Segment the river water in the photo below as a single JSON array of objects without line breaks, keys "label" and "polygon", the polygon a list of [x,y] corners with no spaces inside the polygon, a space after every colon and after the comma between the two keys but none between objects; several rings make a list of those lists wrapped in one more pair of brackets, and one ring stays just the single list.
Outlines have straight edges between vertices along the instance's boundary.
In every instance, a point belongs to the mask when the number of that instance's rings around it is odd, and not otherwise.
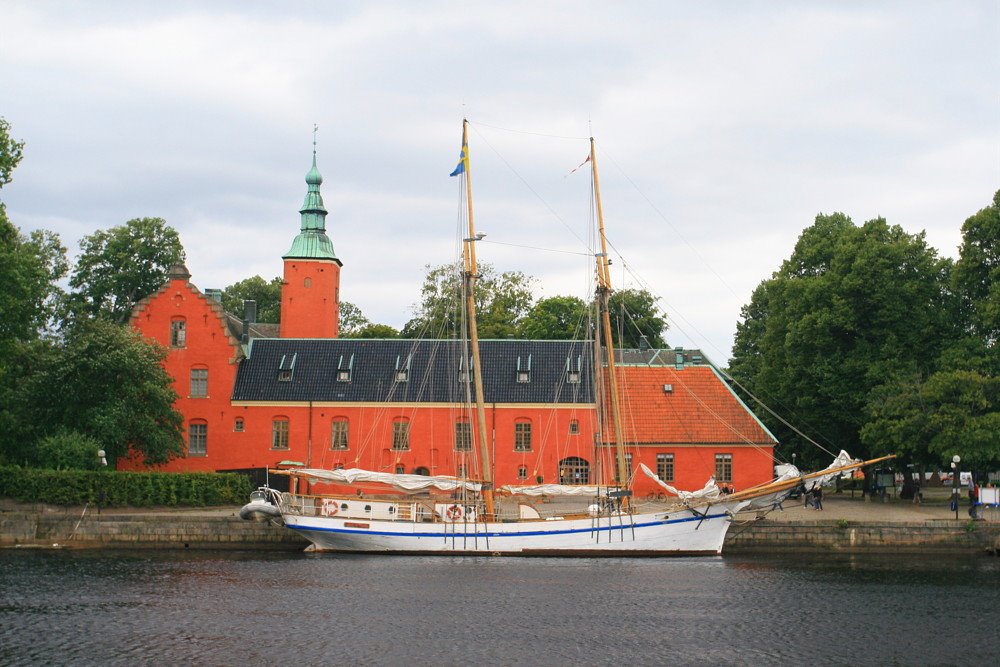
[{"label": "river water", "polygon": [[1000,558],[796,555],[661,559],[559,559],[335,556],[292,553],[208,552],[89,552],[0,550],[0,664],[397,665],[538,665],[774,665],[996,665],[1000,654]]}]

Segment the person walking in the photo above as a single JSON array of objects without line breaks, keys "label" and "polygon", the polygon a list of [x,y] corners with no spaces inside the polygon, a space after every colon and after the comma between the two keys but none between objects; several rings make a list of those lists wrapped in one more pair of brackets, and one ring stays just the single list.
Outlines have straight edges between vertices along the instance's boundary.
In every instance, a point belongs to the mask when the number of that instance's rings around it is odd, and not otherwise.
[{"label": "person walking", "polygon": [[823,510],[822,503],[822,489],[821,485],[815,485],[813,489],[813,505],[816,510]]}]

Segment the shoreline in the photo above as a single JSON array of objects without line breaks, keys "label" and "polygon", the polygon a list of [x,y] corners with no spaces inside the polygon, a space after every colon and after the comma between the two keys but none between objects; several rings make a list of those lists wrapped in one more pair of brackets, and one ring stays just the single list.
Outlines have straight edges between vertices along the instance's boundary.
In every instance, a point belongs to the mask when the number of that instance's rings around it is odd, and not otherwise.
[{"label": "shoreline", "polygon": [[[728,532],[723,553],[744,554],[776,552],[816,552],[918,554],[953,553],[1000,555],[1000,521],[970,521],[963,506],[957,521],[946,506],[892,502],[867,502],[846,497],[832,496],[825,499],[823,512],[802,507],[797,501],[786,501],[784,509],[757,515],[741,515]],[[264,522],[240,520],[239,507],[189,508],[128,508],[60,507],[0,500],[0,549],[138,549],[303,550],[309,542],[290,530]]]}]

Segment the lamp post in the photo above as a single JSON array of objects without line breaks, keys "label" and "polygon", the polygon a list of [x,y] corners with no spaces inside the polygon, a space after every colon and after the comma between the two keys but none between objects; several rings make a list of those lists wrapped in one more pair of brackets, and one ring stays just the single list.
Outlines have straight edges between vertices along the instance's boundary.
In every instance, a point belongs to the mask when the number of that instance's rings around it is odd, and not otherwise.
[{"label": "lamp post", "polygon": [[961,460],[959,455],[954,455],[952,459],[951,466],[953,473],[953,485],[952,502],[955,512],[955,519],[958,520],[959,490],[960,467],[959,466]]}]

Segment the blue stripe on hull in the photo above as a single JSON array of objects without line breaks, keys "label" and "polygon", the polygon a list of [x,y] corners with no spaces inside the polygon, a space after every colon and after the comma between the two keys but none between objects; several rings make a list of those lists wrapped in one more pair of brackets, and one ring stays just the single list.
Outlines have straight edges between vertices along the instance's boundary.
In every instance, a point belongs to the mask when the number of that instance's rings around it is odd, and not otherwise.
[{"label": "blue stripe on hull", "polygon": [[[626,524],[618,526],[591,527],[576,529],[541,531],[507,532],[460,532],[456,531],[452,533],[442,532],[412,532],[408,533],[396,532],[323,527],[299,524],[288,527],[296,530],[348,534],[379,535],[398,537],[427,537],[438,538],[455,536],[465,539],[470,539],[494,537],[503,537],[548,536],[579,533],[586,533],[620,531],[672,524],[721,518],[729,518],[727,513],[703,516],[635,524]],[[450,525],[460,526],[469,525],[457,523]]]}]

